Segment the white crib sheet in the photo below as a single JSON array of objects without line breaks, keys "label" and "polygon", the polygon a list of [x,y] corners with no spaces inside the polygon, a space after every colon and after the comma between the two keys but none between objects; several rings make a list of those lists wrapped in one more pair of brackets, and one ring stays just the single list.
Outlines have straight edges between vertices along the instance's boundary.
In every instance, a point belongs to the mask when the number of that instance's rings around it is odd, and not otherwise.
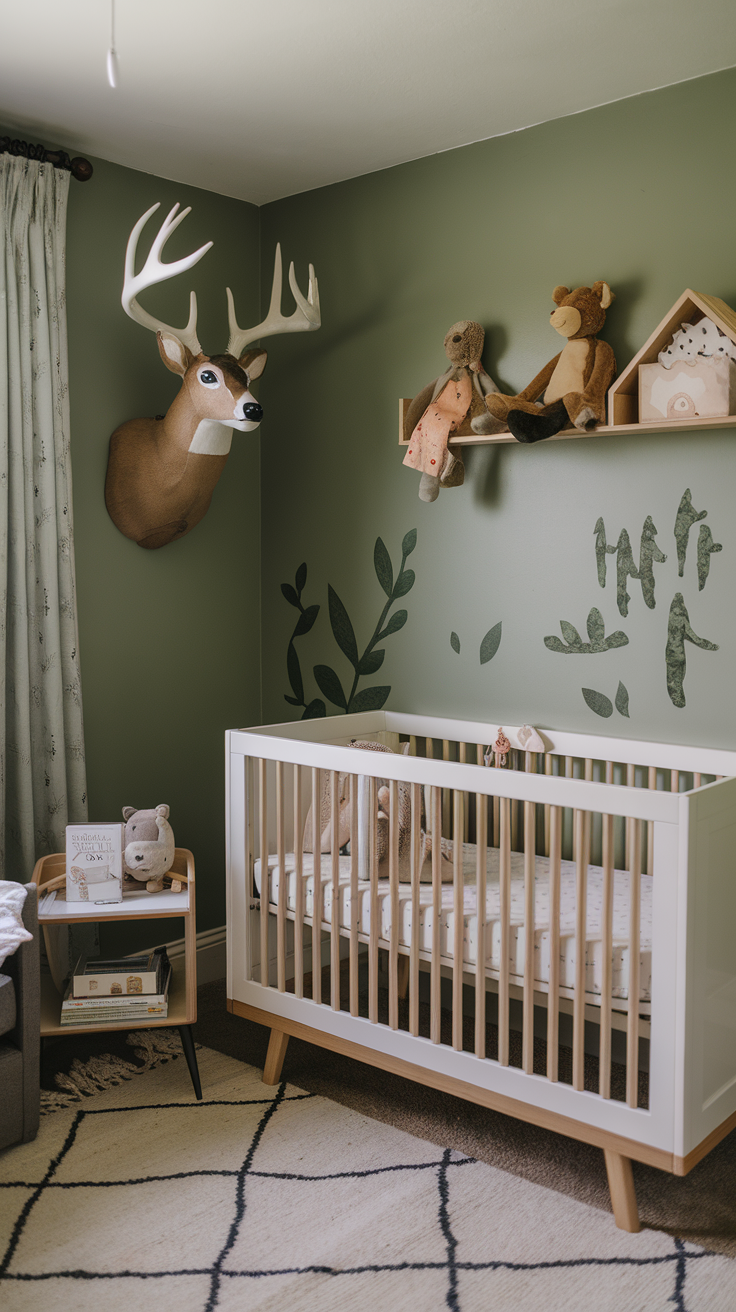
[{"label": "white crib sheet", "polygon": [[[614,871],[613,921],[612,998],[628,999],[629,945],[629,872]],[[601,994],[602,966],[601,927],[603,872],[599,866],[588,867],[585,990],[592,994]],[[576,864],[562,860],[560,904],[560,986],[572,989],[575,981],[575,944]],[[549,858],[537,855],[535,877],[534,979],[542,983],[549,982],[550,946],[549,921]],[[511,852],[511,920],[509,968],[512,975],[523,978],[525,953],[524,904],[524,854]],[[464,909],[463,960],[472,969],[478,960],[476,898],[476,850],[473,844],[463,844]],[[499,850],[487,848],[487,899],[485,947],[485,967],[498,970],[500,959],[499,882]],[[640,1002],[651,1001],[652,876],[642,875],[640,913]],[[442,885],[441,955],[452,959],[454,940],[453,885]],[[432,885],[420,885],[420,922],[418,932],[420,949],[431,951],[433,922]],[[340,857],[339,926],[347,934],[351,920],[350,857]],[[399,943],[408,948],[412,939],[412,913],[410,885],[399,884]],[[391,930],[391,903],[388,879],[379,880],[380,939],[388,940]],[[370,884],[362,881],[358,887],[356,919],[361,933],[370,934]],[[323,923],[332,924],[331,855],[322,853]],[[313,916],[313,856],[305,853],[302,859],[302,879],[304,883],[304,915]],[[285,853],[286,905],[291,912],[296,908],[295,855]],[[269,855],[269,903],[278,904],[281,875],[277,855]],[[255,883],[260,888],[260,860],[255,861]],[[443,839],[443,848],[451,855],[452,843]]]}]

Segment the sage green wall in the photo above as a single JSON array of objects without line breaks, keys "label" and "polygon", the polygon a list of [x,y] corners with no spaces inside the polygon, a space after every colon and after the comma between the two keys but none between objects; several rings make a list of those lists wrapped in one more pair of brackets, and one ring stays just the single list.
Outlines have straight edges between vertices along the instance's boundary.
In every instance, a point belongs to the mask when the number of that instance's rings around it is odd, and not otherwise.
[{"label": "sage green wall", "polygon": [[[733,748],[736,740],[734,580],[736,576],[736,443],[733,432],[642,436],[479,448],[468,452],[465,487],[442,492],[433,506],[418,502],[418,475],[402,467],[397,441],[397,404],[444,370],[443,335],[458,318],[478,318],[486,328],[485,366],[505,390],[521,389],[562,344],[548,324],[553,286],[609,281],[617,296],[604,331],[622,369],[688,285],[736,304],[734,249],[736,174],[730,165],[736,124],[736,71],[729,71],[278,202],[261,209],[262,277],[268,278],[276,239],[302,272],[312,259],[319,275],[324,326],[318,334],[274,340],[262,393],[262,588],[264,715],[271,721],[292,718],[284,657],[296,614],[279,593],[303,560],[309,567],[303,602],[323,605],[313,631],[296,642],[310,697],[318,693],[310,670],[316,662],[332,665],[347,685],[350,668],[331,637],[325,605],[328,581],[346,604],[362,651],[384,600],[373,570],[373,543],[380,534],[397,566],[402,536],[417,527],[416,584],[406,598],[407,625],[386,641],[384,667],[359,685],[391,684],[391,708]],[[609,557],[606,590],[597,583],[593,528],[602,515],[610,542],[627,527],[636,558],[646,515],[652,515],[668,563],[655,567],[656,610],[645,608],[639,583],[629,581],[631,601],[626,621],[616,608],[615,557]],[[715,654],[687,646],[686,708],[677,710],[667,695],[664,658],[670,602],[682,590],[695,632],[721,645]],[[673,525],[686,486],[724,550],[713,558],[706,590],[697,591],[694,529],[684,579],[678,580]],[[566,619],[583,633],[592,606],[601,610],[607,631],[624,629],[630,645],[598,655],[553,655],[542,643]],[[620,679],[630,691],[631,718],[599,719],[582,700],[583,686],[614,696]],[[504,632],[496,658],[480,667],[480,638],[500,620]],[[452,629],[461,637],[460,656],[449,646]]]},{"label": "sage green wall", "polygon": [[[196,855],[198,928],[224,924],[224,730],[257,721],[260,713],[259,602],[259,440],[235,434],[231,454],[206,517],[189,536],[157,551],[145,551],[119,533],[107,514],[103,498],[109,435],[125,419],[165,412],[180,383],[161,363],[154,336],[125,317],[120,304],[124,253],[128,235],[137,218],[158,199],[162,205],[140,242],[144,254],[160,220],[177,200],[193,210],[167,245],[164,258],[171,261],[212,239],[214,247],[191,272],[147,293],[143,303],[156,315],[176,325],[187,322],[189,287],[196,289],[199,303],[199,336],[206,350],[224,350],[227,340],[226,284],[232,287],[242,322],[258,322],[258,210],[253,206],[94,159],[95,174],[88,184],[71,183],[68,223],[68,317],[77,582],[90,818],[117,819],[124,804],[148,807],[167,801],[178,846],[190,847]],[[149,942],[180,936],[181,921],[146,925]],[[111,950],[120,937],[111,926],[102,947]]]}]

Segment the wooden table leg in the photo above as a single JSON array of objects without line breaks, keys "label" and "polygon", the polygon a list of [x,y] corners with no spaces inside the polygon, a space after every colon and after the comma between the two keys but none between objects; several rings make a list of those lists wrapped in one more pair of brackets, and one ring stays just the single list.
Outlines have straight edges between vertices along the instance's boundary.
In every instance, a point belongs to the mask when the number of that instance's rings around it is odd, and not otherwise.
[{"label": "wooden table leg", "polygon": [[282,1068],[290,1036],[272,1027],[262,1080],[266,1085],[274,1085],[280,1082]]},{"label": "wooden table leg", "polygon": [[190,1075],[197,1100],[202,1100],[202,1092],[195,1048],[190,1025],[183,1025],[178,1027],[179,1032]]},{"label": "wooden table leg", "polygon": [[617,1227],[631,1233],[637,1233],[641,1230],[633,1176],[631,1159],[612,1151],[604,1150],[604,1154],[612,1207]]}]

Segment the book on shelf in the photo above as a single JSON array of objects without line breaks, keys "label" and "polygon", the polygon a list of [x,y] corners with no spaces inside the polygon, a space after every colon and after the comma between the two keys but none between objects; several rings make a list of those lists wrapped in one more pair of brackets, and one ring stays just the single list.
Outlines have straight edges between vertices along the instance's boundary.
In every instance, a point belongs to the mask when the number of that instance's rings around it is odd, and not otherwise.
[{"label": "book on shelf", "polygon": [[160,993],[168,962],[166,950],[164,946],[136,956],[109,960],[89,959],[85,956],[80,957],[72,974],[72,996],[75,1000],[89,998],[96,1002],[108,998],[112,1000],[131,997],[140,997]]},{"label": "book on shelf", "polygon": [[161,992],[156,994],[121,997],[75,999],[72,995],[72,980],[68,985],[62,1002],[60,1020],[61,1026],[96,1025],[122,1023],[136,1023],[141,1020],[166,1018],[168,1014],[168,994],[172,970],[167,960]]},{"label": "book on shelf", "polygon": [[121,823],[79,824],[66,826],[66,864],[65,899],[67,903],[80,902],[97,904],[121,902],[123,897],[123,858],[125,826]]}]

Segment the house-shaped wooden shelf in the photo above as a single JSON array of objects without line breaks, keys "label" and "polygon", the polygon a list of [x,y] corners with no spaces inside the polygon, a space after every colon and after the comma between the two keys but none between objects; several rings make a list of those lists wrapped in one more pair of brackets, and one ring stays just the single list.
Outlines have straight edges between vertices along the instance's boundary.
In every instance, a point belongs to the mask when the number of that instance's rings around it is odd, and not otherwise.
[{"label": "house-shaped wooden shelf", "polygon": [[[638,423],[638,368],[640,364],[656,363],[658,354],[684,322],[697,322],[704,316],[710,318],[732,341],[736,342],[736,312],[720,299],[687,289],[611,387],[608,394],[608,423],[587,432],[571,428],[563,430],[545,441],[553,441],[580,438],[596,438],[607,435],[671,433],[679,428],[686,430],[736,428],[736,415]],[[487,436],[459,435],[450,438],[449,446],[481,445],[516,442],[511,432]],[[399,445],[407,446],[403,433],[405,414],[412,400],[408,398],[401,398],[399,408]]]}]

